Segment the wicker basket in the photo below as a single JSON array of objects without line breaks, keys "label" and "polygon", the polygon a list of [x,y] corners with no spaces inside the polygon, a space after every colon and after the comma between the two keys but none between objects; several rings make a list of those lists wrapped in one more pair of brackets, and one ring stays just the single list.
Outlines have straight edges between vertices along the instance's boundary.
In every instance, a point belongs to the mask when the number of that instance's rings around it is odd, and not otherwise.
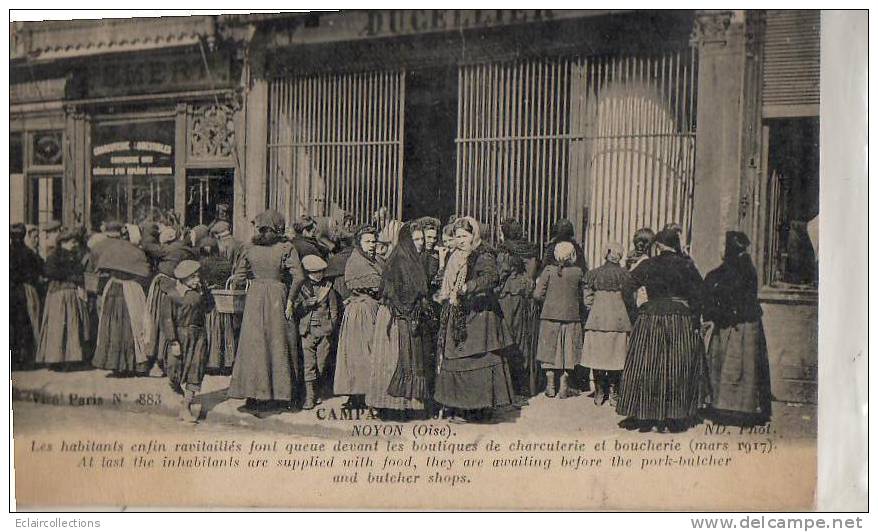
[{"label": "wicker basket", "polygon": [[[246,298],[247,289],[242,290],[230,289],[232,280],[228,279],[225,289],[214,289],[211,291],[217,312],[225,314],[243,314]],[[249,289],[249,280],[246,285]]]},{"label": "wicker basket", "polygon": [[109,276],[95,272],[86,272],[83,274],[84,280],[84,286],[87,292],[97,294],[101,294]]}]

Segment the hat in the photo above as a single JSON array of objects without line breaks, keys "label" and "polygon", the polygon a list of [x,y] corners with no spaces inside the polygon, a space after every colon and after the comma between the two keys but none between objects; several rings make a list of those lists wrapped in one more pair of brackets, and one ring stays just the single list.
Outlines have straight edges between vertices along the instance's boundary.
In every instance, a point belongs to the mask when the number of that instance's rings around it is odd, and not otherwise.
[{"label": "hat", "polygon": [[557,243],[554,247],[553,253],[555,260],[560,263],[565,261],[570,260],[575,256],[575,248],[572,243],[566,241],[562,241]]},{"label": "hat", "polygon": [[673,249],[679,252],[681,248],[680,241],[680,233],[674,229],[666,228],[657,233],[655,240],[657,243]]},{"label": "hat", "polygon": [[230,226],[228,222],[220,221],[215,223],[211,229],[211,233],[215,235],[219,235],[225,233],[230,232]]},{"label": "hat", "polygon": [[283,232],[283,230],[286,224],[283,215],[274,210],[267,210],[257,215],[254,221],[254,225],[257,230],[264,229],[271,229],[279,233]]},{"label": "hat", "polygon": [[41,228],[42,231],[47,232],[59,231],[63,225],[59,221],[55,220],[52,220],[45,223]]},{"label": "hat", "polygon": [[174,241],[177,237],[176,230],[172,227],[165,227],[160,230],[159,236],[159,244],[165,244]]},{"label": "hat", "polygon": [[307,272],[317,272],[325,270],[327,267],[327,262],[318,256],[314,255],[307,255],[302,259],[302,263],[304,268]]},{"label": "hat", "polygon": [[16,223],[11,225],[10,230],[10,236],[24,236],[26,233],[26,226],[22,223]]},{"label": "hat", "polygon": [[178,279],[182,280],[191,276],[200,270],[201,266],[199,262],[192,260],[183,260],[174,268],[174,276]]}]

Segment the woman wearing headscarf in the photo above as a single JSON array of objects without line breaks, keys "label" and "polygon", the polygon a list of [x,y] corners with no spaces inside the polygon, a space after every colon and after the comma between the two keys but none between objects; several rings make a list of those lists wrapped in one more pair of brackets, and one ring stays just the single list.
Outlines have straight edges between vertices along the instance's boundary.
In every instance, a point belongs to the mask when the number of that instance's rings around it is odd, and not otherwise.
[{"label": "woman wearing headscarf", "polygon": [[406,411],[424,410],[427,397],[424,345],[421,320],[421,313],[427,297],[426,279],[411,234],[411,227],[390,221],[385,229],[399,229],[389,237],[393,243],[391,251],[382,272],[381,287],[382,297],[376,316],[374,332],[371,341],[371,364],[369,385],[366,396],[366,403],[369,407],[376,408],[383,417],[394,418],[404,416]]},{"label": "woman wearing headscarf", "polygon": [[73,365],[84,361],[84,347],[89,338],[90,330],[88,300],[84,287],[82,253],[79,247],[79,234],[71,230],[63,230],[59,235],[56,246],[47,259],[45,267],[45,275],[49,282],[41,330],[41,339],[36,359],[37,363],[48,364],[51,369],[67,370]]},{"label": "woman wearing headscarf", "polygon": [[535,357],[535,335],[536,318],[535,307],[532,295],[534,284],[539,269],[538,246],[524,239],[522,227],[518,221],[510,218],[501,223],[501,241],[497,249],[497,265],[499,278],[498,291],[498,300],[502,310],[503,320],[515,343],[516,349],[510,351],[509,362],[516,395],[531,397],[536,394],[539,383],[540,369]]},{"label": "woman wearing headscarf", "polygon": [[376,229],[371,226],[365,226],[355,234],[355,248],[345,266],[344,279],[346,287],[351,293],[346,303],[339,335],[334,382],[334,394],[349,396],[346,406],[350,408],[365,408],[365,396],[368,390],[370,375],[371,342],[375,329],[375,323],[379,302],[382,271],[375,258]]},{"label": "woman wearing headscarf", "polygon": [[40,298],[38,288],[44,265],[42,258],[26,244],[27,228],[22,224],[14,224],[10,230],[10,253],[9,257],[10,275],[10,349],[12,356],[12,369],[32,368],[40,341]]},{"label": "woman wearing headscarf", "polygon": [[756,271],[747,249],[750,243],[749,239],[743,232],[731,231],[726,233],[725,248],[722,265],[708,274],[705,280],[705,304],[703,316],[707,326],[711,330],[708,353],[711,388],[711,406],[717,421],[745,424],[766,422],[771,416],[771,396],[768,359],[762,321],[762,311],[757,298],[758,281]]},{"label": "woman wearing headscarf", "polygon": [[435,299],[444,305],[440,325],[437,353],[441,359],[436,380],[435,401],[454,410],[452,420],[459,422],[476,419],[481,415],[490,413],[490,409],[511,404],[513,392],[508,365],[502,353],[515,344],[502,321],[500,306],[495,293],[498,282],[495,253],[482,242],[479,223],[471,217],[462,217],[455,222],[456,247],[446,267],[441,288]]},{"label": "woman wearing headscarf", "polygon": [[582,349],[582,364],[593,369],[595,381],[594,404],[601,405],[608,401],[614,408],[618,402],[619,383],[627,352],[628,335],[631,330],[630,312],[634,304],[633,286],[634,282],[629,272],[620,265],[622,257],[622,246],[614,242],[606,245],[604,255],[605,263],[599,267],[588,272],[585,277],[585,303],[590,311],[584,327],[584,343]]},{"label": "woman wearing headscarf", "polygon": [[268,210],[257,216],[253,224],[257,232],[251,244],[244,249],[236,266],[234,277],[238,282],[251,281],[247,294],[240,335],[228,396],[247,400],[242,409],[259,417],[266,414],[277,402],[291,403],[296,397],[296,386],[299,374],[297,328],[287,322],[294,317],[285,315],[288,293],[297,294],[306,277],[299,256],[293,245],[284,238],[285,219],[278,211]]},{"label": "woman wearing headscarf", "polygon": [[632,273],[635,286],[646,286],[649,301],[641,306],[631,334],[621,380],[621,392],[616,412],[628,418],[622,422],[622,426],[647,432],[654,428],[678,432],[688,429],[701,403],[706,388],[704,348],[700,332],[700,321],[703,291],[703,281],[693,262],[679,253],[679,235],[673,230],[663,230],[656,236],[656,244],[659,254],[641,263]]},{"label": "woman wearing headscarf", "polygon": [[107,239],[98,245],[97,270],[108,274],[109,278],[103,290],[102,301],[93,366],[111,371],[114,377],[146,376],[149,368],[150,352],[149,348],[152,324],[148,312],[143,287],[150,274],[149,262],[143,250],[121,238],[121,224],[109,221],[106,226]]}]

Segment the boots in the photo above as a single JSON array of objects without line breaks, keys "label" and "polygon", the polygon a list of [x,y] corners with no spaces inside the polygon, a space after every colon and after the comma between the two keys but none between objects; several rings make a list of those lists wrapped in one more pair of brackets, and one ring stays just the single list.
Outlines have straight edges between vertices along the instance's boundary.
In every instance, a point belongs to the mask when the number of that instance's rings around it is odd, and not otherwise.
[{"label": "boots", "polygon": [[617,405],[619,400],[620,393],[620,389],[621,372],[619,371],[608,372],[609,388],[609,400],[610,404],[614,409]]},{"label": "boots", "polygon": [[179,419],[188,423],[198,423],[198,414],[193,408],[193,404],[195,392],[192,390],[185,389],[181,405],[181,409],[179,415]]},{"label": "boots", "polygon": [[570,386],[571,375],[572,371],[562,371],[560,379],[560,388],[558,396],[563,399],[578,396],[580,392],[574,388]]},{"label": "boots", "polygon": [[546,370],[545,372],[547,381],[545,395],[550,398],[554,398],[556,396],[555,371],[551,370]]},{"label": "boots", "polygon": [[305,381],[305,398],[301,409],[307,410],[314,409],[317,403],[317,381]]},{"label": "boots", "polygon": [[608,382],[606,372],[595,370],[593,371],[595,388],[594,393],[594,405],[601,406],[607,401],[607,392]]}]

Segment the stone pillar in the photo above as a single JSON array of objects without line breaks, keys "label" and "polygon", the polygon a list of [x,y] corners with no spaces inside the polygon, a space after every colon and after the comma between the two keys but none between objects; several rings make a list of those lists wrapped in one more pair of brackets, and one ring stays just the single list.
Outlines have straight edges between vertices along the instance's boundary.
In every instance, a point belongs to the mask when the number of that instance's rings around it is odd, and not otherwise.
[{"label": "stone pillar", "polygon": [[65,109],[64,156],[64,168],[63,191],[64,203],[62,215],[62,223],[66,225],[90,225],[90,118],[73,105]]},{"label": "stone pillar", "polygon": [[245,162],[244,189],[246,200],[245,218],[243,223],[236,223],[236,238],[250,238],[250,223],[258,213],[266,209],[266,181],[268,126],[268,83],[264,80],[254,80],[251,85],[245,97]]},{"label": "stone pillar", "polygon": [[759,90],[758,86],[760,69],[757,43],[759,14],[754,12],[705,10],[696,13],[695,41],[698,47],[698,70],[697,119],[692,255],[703,274],[720,264],[723,248],[725,231],[740,230],[750,233],[754,214],[752,192],[758,184],[760,119]]}]

